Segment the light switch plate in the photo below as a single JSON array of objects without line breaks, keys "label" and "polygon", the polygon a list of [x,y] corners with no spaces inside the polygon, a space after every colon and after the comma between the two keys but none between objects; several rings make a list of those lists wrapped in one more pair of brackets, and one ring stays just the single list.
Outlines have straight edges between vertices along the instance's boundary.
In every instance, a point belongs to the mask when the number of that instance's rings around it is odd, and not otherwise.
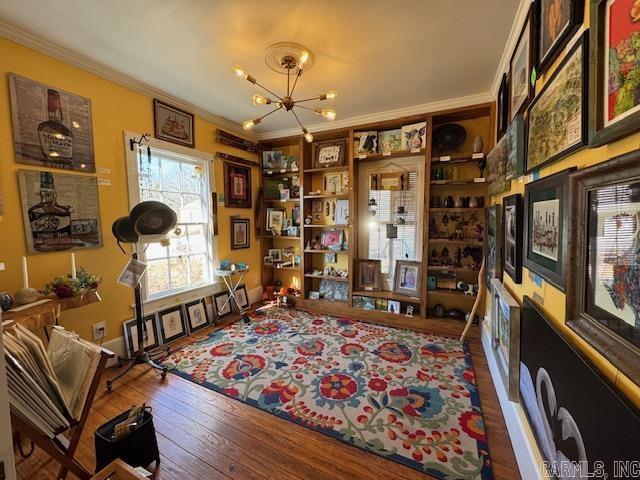
[{"label": "light switch plate", "polygon": [[5,264],[4,262],[0,262],[0,271],[4,271],[5,269]]}]

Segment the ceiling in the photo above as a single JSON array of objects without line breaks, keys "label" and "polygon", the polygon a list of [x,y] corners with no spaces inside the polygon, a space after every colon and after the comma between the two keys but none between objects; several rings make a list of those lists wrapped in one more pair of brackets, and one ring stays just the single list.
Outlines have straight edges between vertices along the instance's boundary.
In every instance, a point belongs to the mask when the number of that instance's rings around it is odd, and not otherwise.
[{"label": "ceiling", "polygon": [[[251,94],[260,92],[256,87],[234,76],[231,69],[237,63],[267,87],[280,93],[285,87],[285,77],[270,70],[264,63],[264,49],[275,42],[294,41],[303,44],[315,54],[315,64],[304,76],[296,89],[296,98],[311,97],[335,88],[340,95],[332,102],[340,120],[401,108],[487,93],[491,87],[518,8],[518,0],[143,0],[1,0],[0,18],[14,26],[102,64],[211,113],[239,123],[259,115],[262,110],[251,103]],[[297,127],[290,113],[278,112],[258,125],[257,132],[270,132]],[[301,120],[310,126],[322,121],[311,112],[301,113]]]}]

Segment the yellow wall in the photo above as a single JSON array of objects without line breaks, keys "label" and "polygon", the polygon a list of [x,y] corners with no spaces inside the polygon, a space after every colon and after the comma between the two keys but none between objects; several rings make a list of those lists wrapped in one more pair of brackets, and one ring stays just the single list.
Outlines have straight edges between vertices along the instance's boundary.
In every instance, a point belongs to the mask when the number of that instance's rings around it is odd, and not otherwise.
[{"label": "yellow wall", "polygon": [[[21,287],[21,257],[26,254],[25,233],[18,189],[17,170],[35,168],[15,162],[12,141],[11,115],[7,74],[11,72],[87,97],[92,101],[94,147],[96,166],[112,170],[110,174],[96,174],[101,178],[111,179],[111,186],[99,186],[99,197],[104,247],[76,251],[77,264],[91,272],[103,276],[104,280],[99,290],[104,301],[62,314],[63,324],[86,338],[91,338],[91,324],[103,319],[108,323],[105,341],[122,335],[122,322],[133,317],[130,306],[133,302],[132,290],[115,282],[127,260],[118,248],[111,234],[111,224],[115,219],[128,213],[128,196],[123,139],[123,130],[139,133],[153,131],[153,110],[151,97],[138,93],[28,48],[0,38],[0,74],[4,87],[0,89],[0,190],[4,197],[5,212],[0,224],[0,262],[6,263],[6,270],[0,272],[0,291],[7,291],[12,294]],[[260,285],[260,246],[254,235],[253,209],[228,209],[219,204],[218,258],[248,262],[253,269],[245,278],[248,289]],[[40,288],[54,277],[70,271],[69,253],[28,254],[31,287]],[[215,143],[215,124],[196,117],[195,126],[196,149],[212,153],[220,151],[255,160],[257,156]],[[230,215],[237,215],[251,219],[251,248],[230,251]],[[216,192],[224,192],[223,166],[221,160],[215,160]],[[255,203],[259,183],[258,168],[252,170],[252,195]]]},{"label": "yellow wall", "polygon": [[[503,280],[506,287],[521,301],[525,295],[532,297],[535,292],[544,299],[543,308],[547,315],[561,330],[568,339],[582,352],[588,357],[597,368],[635,403],[640,406],[640,386],[633,384],[630,380],[590,346],[570,328],[565,323],[565,295],[554,287],[543,281],[542,286],[538,287],[530,278],[528,269],[523,268],[523,280],[521,285],[516,285],[506,273]],[[592,149],[586,148],[540,170],[540,178],[545,177],[573,166],[584,168],[611,158],[637,149],[640,142],[640,132],[604,146]],[[524,195],[524,185],[532,179],[525,176],[513,181],[511,191],[492,198],[492,203],[502,203],[502,197],[517,193]],[[536,95],[540,92],[545,83],[564,56],[563,54],[556,60],[555,65],[539,78],[536,84]],[[589,24],[589,3],[587,0],[585,10],[585,29]],[[566,274],[571,275],[572,271]]]}]

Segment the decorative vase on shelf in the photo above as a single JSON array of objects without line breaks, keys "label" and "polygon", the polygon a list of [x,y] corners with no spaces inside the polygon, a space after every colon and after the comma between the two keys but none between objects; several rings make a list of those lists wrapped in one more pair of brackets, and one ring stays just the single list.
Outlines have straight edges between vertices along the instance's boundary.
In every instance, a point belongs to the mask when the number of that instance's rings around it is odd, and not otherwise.
[{"label": "decorative vase on shelf", "polygon": [[479,177],[483,177],[483,173],[486,166],[486,160],[483,158],[482,158],[477,161],[477,165],[479,170]]},{"label": "decorative vase on shelf", "polygon": [[483,148],[484,146],[482,137],[478,136],[477,135],[474,139],[473,144],[473,153],[482,153]]},{"label": "decorative vase on shelf", "polygon": [[463,198],[461,196],[457,196],[455,199],[454,203],[454,207],[457,208],[463,208],[464,204]]},{"label": "decorative vase on shelf", "polygon": [[470,197],[469,202],[469,208],[478,208],[478,197]]},{"label": "decorative vase on shelf", "polygon": [[444,200],[444,207],[447,208],[452,208],[454,204],[454,201],[452,196],[446,196]]}]

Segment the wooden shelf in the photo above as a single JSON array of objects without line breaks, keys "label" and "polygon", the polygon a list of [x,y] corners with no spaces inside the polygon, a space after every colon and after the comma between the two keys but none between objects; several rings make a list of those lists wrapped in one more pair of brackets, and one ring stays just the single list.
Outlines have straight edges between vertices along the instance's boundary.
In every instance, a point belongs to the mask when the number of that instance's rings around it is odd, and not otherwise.
[{"label": "wooden shelf", "polygon": [[478,294],[468,295],[463,292],[458,290],[438,289],[430,289],[427,294],[439,295],[443,296],[464,297],[471,299],[475,299]]},{"label": "wooden shelf", "polygon": [[328,194],[312,195],[306,195],[303,197],[305,200],[310,199],[324,199],[328,198],[339,199],[349,199],[349,194],[347,193],[338,193],[334,194],[326,193]]},{"label": "wooden shelf", "polygon": [[[447,156],[437,156],[431,158],[431,165],[435,165],[440,166],[448,164],[464,163],[469,162],[475,162],[481,159],[487,158],[485,154],[477,154],[479,158],[473,158],[474,154],[466,154]],[[444,158],[445,160],[441,160]]]},{"label": "wooden shelf", "polygon": [[347,306],[349,301],[345,300],[330,300],[322,298],[320,299],[313,299],[305,298],[307,299],[303,299],[305,303],[308,302],[314,302],[310,305],[334,304],[341,305]]},{"label": "wooden shelf", "polygon": [[429,243],[445,243],[460,244],[478,246],[483,246],[485,242],[474,240],[469,240],[463,239],[461,240],[453,239],[431,238],[428,238]]},{"label": "wooden shelf", "polygon": [[428,270],[437,271],[460,272],[476,273],[476,274],[480,271],[478,270],[461,267],[438,266],[432,266],[428,265],[427,268]]},{"label": "wooden shelf", "polygon": [[420,303],[420,299],[417,297],[412,297],[405,295],[403,295],[388,291],[368,291],[353,291],[352,295],[363,296],[393,300],[411,303]]},{"label": "wooden shelf", "polygon": [[307,228],[319,228],[338,229],[346,229],[350,228],[350,225],[327,225],[316,224],[312,225],[305,225],[302,227]]},{"label": "wooden shelf", "polygon": [[293,203],[298,204],[302,201],[301,200],[300,198],[296,198],[292,199],[284,200],[274,199],[264,199],[263,201],[266,203]]},{"label": "wooden shelf", "polygon": [[269,268],[275,270],[297,271],[302,271],[302,267],[301,266],[291,267],[278,267],[275,265],[266,265],[265,263],[264,268]]},{"label": "wooden shelf", "polygon": [[267,178],[280,176],[281,175],[293,175],[302,173],[300,169],[296,170],[291,170],[279,171],[273,170],[272,173],[268,173],[267,171],[263,170],[263,177],[267,177]]},{"label": "wooden shelf", "polygon": [[308,273],[303,276],[307,278],[321,279],[325,279],[329,280],[344,283],[348,283],[350,278],[346,277],[329,276],[325,275],[318,275],[308,274]]},{"label": "wooden shelf", "polygon": [[280,239],[295,240],[299,240],[302,238],[299,236],[281,236],[267,235],[263,235],[263,238]]},{"label": "wooden shelf", "polygon": [[473,207],[475,208],[468,207],[458,208],[452,207],[454,208],[429,208],[429,212],[436,213],[442,212],[445,213],[459,213],[479,211],[483,211],[486,209],[483,207]]},{"label": "wooden shelf", "polygon": [[[475,179],[464,179],[462,180],[430,180],[430,184],[435,186],[442,185],[481,185],[486,186],[486,181],[480,182],[476,182]],[[481,178],[480,176],[476,178]]]},{"label": "wooden shelf", "polygon": [[[51,315],[51,313],[57,314],[58,309],[64,311],[81,307],[93,303],[103,301],[97,291],[91,290],[83,295],[69,298],[46,297],[42,297],[39,301],[29,305],[19,306],[2,313],[2,321],[13,321],[17,323],[21,323],[32,330],[44,325],[53,323],[55,315]],[[50,315],[50,322],[41,323],[33,317],[39,317],[45,315]],[[37,303],[45,299],[50,299],[47,302]]]},{"label": "wooden shelf", "polygon": [[393,158],[409,157],[416,156],[425,155],[425,149],[423,148],[416,151],[407,150],[394,152],[385,155],[380,153],[376,154],[367,154],[364,157],[357,155],[354,156],[354,160],[361,161],[371,161],[388,159]]},{"label": "wooden shelf", "polygon": [[338,251],[326,249],[318,250],[312,250],[306,249],[302,252],[304,253],[308,253],[312,254],[317,253],[317,254],[334,253],[347,253],[348,255],[349,250],[338,250]]},{"label": "wooden shelf", "polygon": [[346,171],[350,170],[348,165],[343,166],[329,167],[325,168],[305,169],[303,173],[320,173],[329,172]]}]

